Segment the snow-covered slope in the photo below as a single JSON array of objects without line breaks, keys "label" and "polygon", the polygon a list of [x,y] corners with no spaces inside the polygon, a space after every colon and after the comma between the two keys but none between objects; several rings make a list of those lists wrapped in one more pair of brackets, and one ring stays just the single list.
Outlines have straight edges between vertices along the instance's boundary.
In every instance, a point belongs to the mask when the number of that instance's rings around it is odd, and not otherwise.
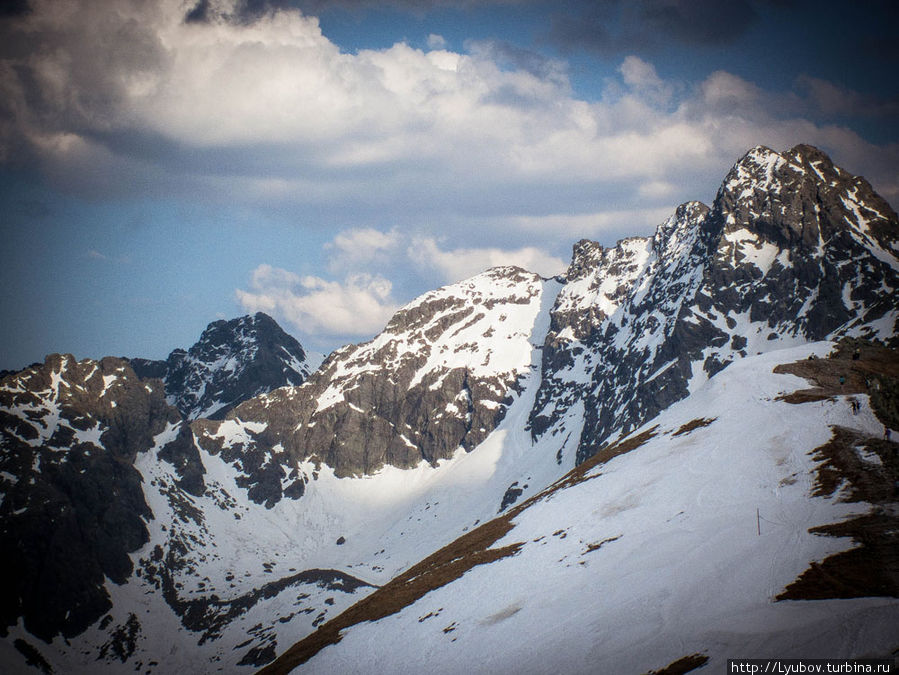
[{"label": "snow-covered slope", "polygon": [[[840,395],[798,404],[785,401],[784,395],[809,385],[798,376],[773,373],[776,365],[828,354],[831,343],[818,343],[746,358],[712,378],[687,399],[671,406],[651,423],[618,442],[506,518],[484,525],[480,545],[457,541],[402,581],[408,597],[398,599],[395,613],[388,595],[403,592],[396,586],[369,596],[333,645],[328,624],[300,646],[312,657],[294,672],[368,673],[373,663],[383,672],[642,673],[695,653],[708,658],[711,671],[719,672],[735,656],[819,657],[888,656],[899,643],[899,601],[894,597],[844,597],[884,594],[863,584],[880,574],[892,579],[888,593],[899,593],[891,557],[859,554],[867,566],[851,590],[826,585],[841,551],[866,551],[861,534],[869,514],[880,514],[896,526],[896,498],[891,485],[899,473],[894,444],[880,440],[883,430],[864,394]],[[823,362],[825,372],[847,374],[853,389],[852,360]],[[821,536],[812,529],[849,521],[859,528],[845,527],[843,537]],[[790,586],[816,562],[822,574],[804,587]],[[840,447],[820,450],[837,437],[852,439]],[[424,578],[431,578],[426,592],[409,591]],[[471,560],[460,578],[449,567]],[[270,671],[287,672],[290,654]],[[834,599],[798,600],[815,595],[808,588]]]},{"label": "snow-covered slope", "polygon": [[203,417],[219,419],[239,403],[282,386],[299,385],[321,364],[322,356],[306,351],[295,339],[283,331],[271,317],[261,312],[228,321],[220,320],[209,324],[195,344],[187,351],[175,349],[164,362],[131,358],[131,365],[140,377],[163,379],[168,402],[178,408],[184,417],[191,420]]}]

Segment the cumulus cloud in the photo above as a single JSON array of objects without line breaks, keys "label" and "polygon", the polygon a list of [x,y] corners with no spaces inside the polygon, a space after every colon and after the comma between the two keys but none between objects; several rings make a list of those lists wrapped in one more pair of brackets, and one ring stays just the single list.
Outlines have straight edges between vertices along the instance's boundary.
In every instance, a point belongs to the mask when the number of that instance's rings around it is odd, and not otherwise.
[{"label": "cumulus cloud", "polygon": [[438,34],[432,34],[434,33],[428,35],[427,40],[427,44],[429,49],[436,50],[443,49],[448,45],[444,37]]},{"label": "cumulus cloud", "polygon": [[650,63],[633,55],[629,55],[624,60],[619,68],[625,86],[638,95],[656,104],[666,104],[674,94],[674,87],[672,83],[663,81],[658,75],[654,66]]},{"label": "cumulus cloud", "polygon": [[549,255],[535,247],[527,247],[511,250],[496,248],[458,248],[450,250],[443,250],[436,239],[429,237],[416,237],[407,250],[407,254],[411,260],[421,267],[438,270],[447,284],[465,279],[491,267],[502,266],[518,266],[546,277],[554,276],[563,273],[567,267],[567,262],[555,256]]},{"label": "cumulus cloud", "polygon": [[411,262],[419,269],[428,273],[437,272],[442,283],[452,283],[477,274],[491,267],[513,265],[549,277],[563,272],[568,263],[536,246],[507,249],[499,247],[469,247],[447,248],[444,240],[434,237],[402,232],[397,228],[384,231],[373,228],[356,228],[342,231],[323,247],[328,257],[328,268],[333,273],[364,270],[379,275],[388,273],[391,268],[402,267]]},{"label": "cumulus cloud", "polygon": [[394,260],[401,246],[402,237],[396,228],[385,232],[374,228],[353,228],[339,232],[324,248],[329,257],[328,266],[332,273],[335,273],[374,267],[385,268]]},{"label": "cumulus cloud", "polygon": [[[776,94],[722,70],[694,86],[664,79],[649,60],[632,55],[623,58],[612,94],[590,102],[574,95],[564,63],[500,42],[470,43],[464,52],[449,51],[435,36],[425,51],[400,42],[388,48],[345,53],[322,33],[318,20],[297,10],[293,2],[239,0],[157,1],[32,0],[30,12],[3,21],[0,32],[0,159],[30,163],[67,188],[94,194],[179,194],[192,199],[235,199],[258,205],[286,204],[352,212],[360,218],[410,222],[428,211],[444,222],[451,215],[473,232],[498,210],[528,218],[548,213],[589,213],[600,208],[656,208],[665,200],[700,197],[740,154],[759,142],[785,148],[799,142],[819,143],[852,158],[868,155],[866,173],[878,187],[895,184],[896,149],[869,144],[847,129],[817,122],[808,114],[811,99],[834,105],[837,98],[821,81],[808,80],[798,91]],[[668,27],[683,40],[712,40],[704,31],[705,12],[741,31],[753,21],[752,4],[643,0],[638,3],[600,2],[595,12],[634,12],[652,25]]]},{"label": "cumulus cloud", "polygon": [[382,276],[363,273],[348,274],[343,281],[333,281],[310,275],[300,276],[290,271],[262,264],[253,271],[249,291],[236,290],[236,300],[248,312],[262,311],[273,314],[285,320],[301,333],[314,336],[335,337],[372,335],[382,328],[398,307],[391,296],[392,284]]}]

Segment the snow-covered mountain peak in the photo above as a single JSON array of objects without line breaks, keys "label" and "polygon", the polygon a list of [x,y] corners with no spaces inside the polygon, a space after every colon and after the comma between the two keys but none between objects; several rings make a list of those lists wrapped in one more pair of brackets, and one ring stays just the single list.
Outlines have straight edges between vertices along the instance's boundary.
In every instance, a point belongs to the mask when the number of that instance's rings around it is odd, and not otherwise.
[{"label": "snow-covered mountain peak", "polygon": [[823,181],[830,183],[849,176],[847,172],[834,164],[832,160],[827,154],[816,147],[806,144],[800,144],[783,153],[783,157],[793,165],[798,165],[814,173]]},{"label": "snow-covered mountain peak", "polygon": [[176,406],[187,419],[206,417],[221,418],[236,405],[243,401],[281,386],[299,385],[321,364],[321,356],[307,351],[269,316],[262,312],[229,320],[220,320],[210,323],[195,344],[186,351],[182,349],[173,350],[164,363],[132,358],[132,364],[141,377],[159,377],[164,379],[168,402]]},{"label": "snow-covered mountain peak", "polygon": [[873,245],[895,257],[897,233],[895,227],[896,215],[887,203],[876,194],[864,178],[855,176],[836,166],[826,154],[813,146],[799,145],[781,154],[760,146],[747,153],[730,171],[718,192],[713,207],[715,219],[723,221],[725,231],[732,233],[745,230],[744,238],[751,237],[760,242],[768,242],[782,249],[794,249],[807,253],[819,253],[825,242],[848,230],[854,231],[853,236],[869,248]]},{"label": "snow-covered mountain peak", "polygon": [[[450,325],[460,318],[457,314],[460,308],[480,307],[489,309],[498,304],[528,304],[539,292],[541,279],[538,275],[513,266],[491,268],[468,279],[425,293],[397,311],[388,323],[384,331],[369,344],[379,344],[390,336],[407,336],[414,339],[427,330],[430,342],[439,341],[439,325]],[[475,313],[469,309],[463,309],[470,314]]]},{"label": "snow-covered mountain peak", "polygon": [[697,200],[679,205],[676,209],[674,214],[658,226],[652,240],[652,248],[661,261],[670,261],[673,257],[677,257],[685,251],[689,250],[702,234],[710,208]]},{"label": "snow-covered mountain peak", "polygon": [[[583,402],[586,408],[577,459],[583,460],[614,433],[630,430],[700,386],[709,377],[740,357],[806,341],[846,334],[894,339],[899,311],[893,298],[899,287],[896,216],[863,180],[835,167],[823,153],[807,145],[782,154],[759,145],[737,162],[723,183],[711,209],[697,202],[683,204],[647,241],[649,247],[626,268],[607,265],[609,251],[579,243],[576,270],[558,296],[544,353],[544,377],[530,420],[535,439],[545,432],[559,433],[569,410]],[[598,292],[612,286],[614,294]]]},{"label": "snow-covered mountain peak", "polygon": [[539,376],[540,352],[549,323],[549,310],[561,284],[515,267],[498,267],[457,283],[426,293],[399,310],[381,333],[370,341],[338,350],[300,387],[284,389],[240,405],[226,422],[235,428],[206,424],[196,425],[200,442],[213,451],[221,451],[234,436],[228,451],[254,459],[245,468],[248,484],[264,482],[269,487],[259,493],[269,504],[280,499],[287,484],[269,474],[275,465],[265,458],[283,451],[296,462],[310,458],[328,465],[340,477],[373,473],[386,465],[407,468],[452,457],[459,448],[470,450],[483,441],[503,418],[510,403],[523,391],[527,378]]}]

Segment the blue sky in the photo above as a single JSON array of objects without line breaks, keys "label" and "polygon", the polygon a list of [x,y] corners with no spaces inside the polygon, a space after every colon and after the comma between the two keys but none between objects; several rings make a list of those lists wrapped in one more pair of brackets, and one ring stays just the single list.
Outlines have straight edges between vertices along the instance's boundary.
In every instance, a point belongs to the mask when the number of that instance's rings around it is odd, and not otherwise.
[{"label": "blue sky", "polygon": [[646,235],[684,200],[711,201],[723,175],[742,153],[758,143],[782,150],[802,142],[818,145],[846,169],[865,175],[894,206],[899,202],[899,117],[897,12],[889,2],[826,3],[795,0],[670,0],[394,2],[299,0],[15,0],[0,7],[0,233],[3,243],[0,368],[18,368],[59,350],[84,358],[110,354],[156,358],[192,343],[208,322],[260,310],[269,312],[305,345],[323,351],[376,334],[396,308],[428,289],[463,278],[493,264],[518,264],[547,276],[564,271],[573,242],[585,237],[610,245],[623,236]]}]

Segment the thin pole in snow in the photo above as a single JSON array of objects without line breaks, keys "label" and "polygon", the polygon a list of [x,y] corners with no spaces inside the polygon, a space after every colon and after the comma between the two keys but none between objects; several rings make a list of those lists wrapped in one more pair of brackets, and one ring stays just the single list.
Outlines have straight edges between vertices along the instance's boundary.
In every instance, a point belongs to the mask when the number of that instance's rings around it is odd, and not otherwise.
[{"label": "thin pole in snow", "polygon": [[760,515],[759,508],[757,508],[757,526],[758,536],[760,536]]}]

